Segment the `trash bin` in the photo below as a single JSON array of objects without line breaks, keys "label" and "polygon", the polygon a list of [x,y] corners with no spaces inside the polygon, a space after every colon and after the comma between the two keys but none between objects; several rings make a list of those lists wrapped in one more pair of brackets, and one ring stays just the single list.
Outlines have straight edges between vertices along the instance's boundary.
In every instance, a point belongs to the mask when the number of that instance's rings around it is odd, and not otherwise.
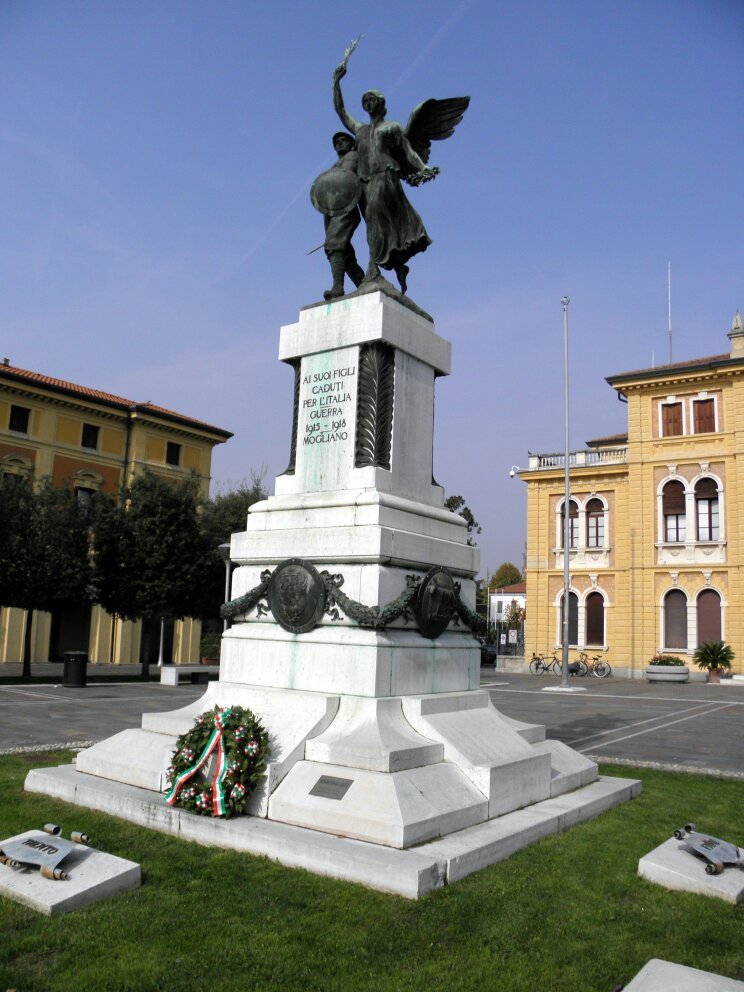
[{"label": "trash bin", "polygon": [[86,686],[86,675],[88,659],[88,652],[80,651],[69,651],[64,653],[63,686],[77,688]]}]

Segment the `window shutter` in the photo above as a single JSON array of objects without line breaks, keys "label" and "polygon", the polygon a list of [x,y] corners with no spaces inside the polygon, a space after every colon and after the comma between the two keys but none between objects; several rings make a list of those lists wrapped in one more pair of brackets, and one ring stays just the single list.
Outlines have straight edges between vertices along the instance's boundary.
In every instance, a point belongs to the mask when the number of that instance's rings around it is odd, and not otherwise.
[{"label": "window shutter", "polygon": [[672,590],[666,595],[664,604],[665,616],[665,647],[669,649],[687,649],[687,600],[685,594],[680,590]]},{"label": "window shutter", "polygon": [[684,485],[678,481],[670,481],[664,486],[662,498],[663,512],[665,515],[669,514],[673,515],[685,513],[685,492]]},{"label": "window shutter", "polygon": [[696,499],[718,499],[718,489],[716,483],[712,478],[707,477],[697,481],[695,488],[695,495]]},{"label": "window shutter", "polygon": [[662,405],[662,432],[663,436],[673,436],[682,434],[682,402],[666,404]]},{"label": "window shutter", "polygon": [[715,432],[714,400],[712,399],[693,401],[694,419],[694,427],[695,433]]},{"label": "window shutter", "polygon": [[721,640],[721,607],[719,595],[713,590],[705,590],[699,596],[697,602],[697,620],[698,632],[697,637],[698,645],[709,640]]},{"label": "window shutter", "polygon": [[604,603],[602,595],[598,592],[593,592],[586,598],[586,644],[591,645],[600,646],[604,644]]},{"label": "window shutter", "polygon": [[[578,641],[578,596],[574,593],[569,591],[569,614],[568,631],[569,645],[575,646]],[[560,637],[562,641],[563,633],[564,614],[562,607],[561,612],[561,628]]]}]

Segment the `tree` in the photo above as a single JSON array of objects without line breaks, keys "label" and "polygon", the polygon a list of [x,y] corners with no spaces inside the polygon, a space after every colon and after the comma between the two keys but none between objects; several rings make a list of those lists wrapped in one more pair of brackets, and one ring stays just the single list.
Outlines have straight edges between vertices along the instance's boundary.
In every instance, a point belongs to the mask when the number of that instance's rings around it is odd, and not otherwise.
[{"label": "tree", "polygon": [[0,603],[7,607],[16,607],[27,611],[22,658],[22,678],[30,678],[32,611],[52,612],[90,601],[93,595],[89,549],[89,520],[87,510],[79,504],[75,493],[70,488],[56,488],[48,481],[43,481],[35,492],[25,479],[5,478],[0,481],[0,574]]},{"label": "tree", "polygon": [[515,599],[505,609],[503,616],[504,621],[508,627],[520,628],[524,622],[526,617],[526,609],[518,604]]},{"label": "tree", "polygon": [[489,589],[494,590],[503,588],[507,586],[517,584],[523,582],[523,576],[517,566],[510,562],[503,562],[489,580]]},{"label": "tree", "polygon": [[467,543],[473,547],[476,543],[473,539],[473,534],[481,534],[481,527],[478,523],[469,507],[467,506],[463,497],[459,495],[454,495],[447,498],[444,503],[445,508],[460,515],[467,523]]},{"label": "tree", "polygon": [[481,578],[475,579],[476,591],[476,607],[483,607],[485,612],[487,612],[488,596],[485,581]]},{"label": "tree", "polygon": [[249,507],[268,497],[263,485],[263,474],[252,473],[250,485],[244,481],[235,489],[220,493],[202,504],[201,525],[205,535],[207,548],[207,559],[202,601],[199,612],[200,617],[215,618],[219,617],[219,605],[223,602],[225,585],[225,564],[218,551],[219,545],[230,541],[232,533],[246,530]]},{"label": "tree", "polygon": [[250,486],[245,479],[234,489],[216,495],[204,503],[202,513],[202,526],[209,538],[217,544],[228,542],[232,533],[245,530],[248,511],[253,504],[267,498],[267,494],[264,488],[262,475],[251,474]]},{"label": "tree", "polygon": [[[117,503],[110,499],[99,506],[94,531],[96,595],[103,608],[123,619],[151,621],[199,615],[204,596],[204,579],[210,550],[200,521],[198,479],[195,475],[177,485],[148,472],[136,477]],[[142,677],[149,678],[149,624],[144,624],[146,641],[144,645]]]}]

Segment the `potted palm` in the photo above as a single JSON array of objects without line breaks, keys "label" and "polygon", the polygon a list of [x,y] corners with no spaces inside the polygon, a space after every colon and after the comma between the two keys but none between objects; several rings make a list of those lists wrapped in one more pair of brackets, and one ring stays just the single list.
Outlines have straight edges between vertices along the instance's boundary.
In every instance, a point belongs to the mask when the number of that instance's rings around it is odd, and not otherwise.
[{"label": "potted palm", "polygon": [[710,683],[719,683],[721,678],[721,672],[730,670],[735,656],[731,647],[721,640],[712,640],[701,643],[694,654],[694,661],[699,668],[708,671]]},{"label": "potted palm", "polygon": [[646,666],[644,674],[647,681],[672,682],[687,682],[689,678],[689,668],[682,659],[677,656],[663,653],[656,653]]},{"label": "potted palm", "polygon": [[200,643],[201,665],[214,665],[219,664],[221,644],[221,638],[219,634],[213,633],[207,633],[202,636]]}]

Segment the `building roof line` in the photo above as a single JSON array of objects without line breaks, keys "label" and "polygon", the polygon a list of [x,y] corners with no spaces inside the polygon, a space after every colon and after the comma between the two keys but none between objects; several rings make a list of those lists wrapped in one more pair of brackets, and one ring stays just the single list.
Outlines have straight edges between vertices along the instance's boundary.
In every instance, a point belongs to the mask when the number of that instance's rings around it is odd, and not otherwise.
[{"label": "building roof line", "polygon": [[212,433],[226,440],[232,437],[232,433],[216,426],[159,406],[149,402],[142,403],[113,394],[80,385],[0,362],[0,383],[4,380],[11,382],[32,385],[65,395],[75,397],[123,411],[131,417],[140,414],[149,414],[176,423]]},{"label": "building roof line", "polygon": [[662,377],[670,373],[677,374],[734,365],[744,365],[744,356],[732,356],[729,352],[724,354],[716,355],[674,363],[619,373],[606,377],[605,381],[613,386],[626,381]]}]

